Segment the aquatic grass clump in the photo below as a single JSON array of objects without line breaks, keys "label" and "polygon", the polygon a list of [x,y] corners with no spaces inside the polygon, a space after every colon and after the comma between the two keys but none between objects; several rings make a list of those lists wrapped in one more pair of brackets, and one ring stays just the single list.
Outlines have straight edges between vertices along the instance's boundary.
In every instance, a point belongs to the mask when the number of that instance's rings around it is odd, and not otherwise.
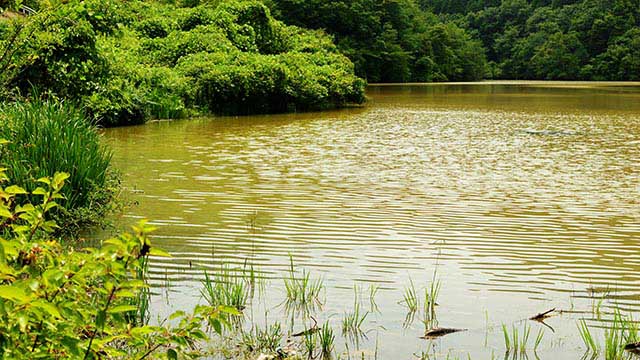
[{"label": "aquatic grass clump", "polygon": [[605,329],[604,334],[605,341],[604,354],[606,360],[614,360],[621,359],[623,356],[626,344],[635,343],[638,341],[638,323],[634,321],[632,317],[626,317],[622,315],[619,309],[616,309],[611,323],[609,327]]},{"label": "aquatic grass clump", "polygon": [[[505,349],[507,353],[513,352],[516,353],[525,353],[528,348],[529,350],[529,341],[531,334],[531,327],[526,322],[520,331],[515,324],[512,325],[511,332],[503,323],[502,329],[505,345]],[[534,352],[539,346],[543,338],[544,334],[542,329],[540,329],[537,334],[534,340],[533,348]]]},{"label": "aquatic grass clump", "polygon": [[362,326],[366,319],[369,313],[368,311],[363,312],[361,308],[360,301],[358,294],[357,287],[354,287],[355,296],[354,297],[354,307],[352,312],[345,312],[344,318],[342,320],[342,330],[343,336],[347,336],[357,338],[363,334]]},{"label": "aquatic grass clump", "polygon": [[322,302],[320,299],[320,294],[324,287],[324,281],[320,278],[311,281],[309,272],[303,269],[301,277],[296,277],[294,263],[292,257],[290,257],[290,266],[289,277],[284,279],[286,294],[285,306],[290,309],[301,310],[308,312],[313,310],[317,307],[322,307]]},{"label": "aquatic grass clump", "polygon": [[422,321],[427,329],[432,328],[437,326],[436,313],[435,308],[437,305],[437,299],[439,295],[441,287],[441,282],[435,280],[435,272],[434,275],[434,280],[430,283],[429,287],[425,288],[424,294],[423,307],[423,317]]},{"label": "aquatic grass clump", "polygon": [[321,328],[319,332],[320,347],[323,357],[326,358],[330,357],[332,353],[334,348],[335,336],[332,328],[327,321]]},{"label": "aquatic grass clump", "polygon": [[204,272],[205,278],[202,282],[203,288],[199,291],[210,306],[220,306],[222,305],[229,306],[241,311],[245,309],[250,296],[250,285],[243,275],[233,274],[231,270],[227,267],[222,267],[216,276],[212,279],[206,269]]},{"label": "aquatic grass clump", "polygon": [[604,339],[603,347],[597,342],[585,320],[583,319],[578,322],[578,329],[580,336],[588,351],[596,355],[602,352],[606,360],[616,360],[624,357],[625,346],[636,343],[640,340],[639,333],[639,324],[631,317],[623,316],[618,308],[616,309],[611,320],[604,329]]},{"label": "aquatic grass clump", "polygon": [[250,352],[263,352],[272,353],[277,351],[283,337],[282,325],[278,322],[273,323],[273,324],[266,326],[262,329],[253,326],[249,331],[242,331],[240,345]]},{"label": "aquatic grass clump", "polygon": [[405,288],[403,295],[403,299],[400,303],[405,305],[410,313],[415,313],[418,308],[418,298],[416,289],[414,284],[411,278],[409,278],[411,284]]}]

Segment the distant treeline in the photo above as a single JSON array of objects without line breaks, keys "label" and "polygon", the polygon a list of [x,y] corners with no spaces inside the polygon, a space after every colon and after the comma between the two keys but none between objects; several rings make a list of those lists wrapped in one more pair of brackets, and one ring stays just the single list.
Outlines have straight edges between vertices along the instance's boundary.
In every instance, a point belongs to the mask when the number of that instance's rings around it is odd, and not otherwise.
[{"label": "distant treeline", "polygon": [[507,79],[608,80],[640,80],[640,0],[371,0],[270,0],[274,15],[287,23],[317,29],[324,29],[334,36],[338,48],[354,62],[357,74],[366,78],[371,82],[443,81],[477,80],[482,78]]}]

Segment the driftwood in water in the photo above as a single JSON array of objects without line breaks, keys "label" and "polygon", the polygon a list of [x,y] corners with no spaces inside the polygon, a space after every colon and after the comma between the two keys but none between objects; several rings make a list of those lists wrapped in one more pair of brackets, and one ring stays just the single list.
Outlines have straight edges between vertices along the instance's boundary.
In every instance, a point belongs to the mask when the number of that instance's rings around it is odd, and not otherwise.
[{"label": "driftwood in water", "polygon": [[541,322],[542,321],[547,318],[551,316],[550,313],[554,312],[556,309],[554,308],[552,309],[551,309],[542,313],[540,313],[530,318],[530,320],[539,321]]},{"label": "driftwood in water", "polygon": [[319,328],[318,328],[316,319],[312,316],[311,318],[314,322],[314,325],[308,329],[305,330],[291,335],[293,337],[297,337],[309,335],[319,331]]},{"label": "driftwood in water", "polygon": [[462,331],[466,331],[467,329],[444,328],[443,328],[434,328],[432,329],[427,331],[424,336],[420,338],[426,339],[439,337],[453,333]]},{"label": "driftwood in water", "polygon": [[640,353],[640,342],[636,342],[634,343],[630,343],[626,345],[625,345],[624,349],[637,354]]}]

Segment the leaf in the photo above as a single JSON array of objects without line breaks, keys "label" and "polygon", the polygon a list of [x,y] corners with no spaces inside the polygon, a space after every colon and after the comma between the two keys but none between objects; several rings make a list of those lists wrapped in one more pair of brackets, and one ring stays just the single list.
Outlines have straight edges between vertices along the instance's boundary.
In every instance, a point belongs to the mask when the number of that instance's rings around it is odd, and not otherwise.
[{"label": "leaf", "polygon": [[28,300],[28,297],[23,289],[14,285],[6,285],[4,286],[0,286],[0,297],[8,300],[24,302]]},{"label": "leaf", "polygon": [[109,313],[118,313],[135,311],[138,309],[137,306],[133,305],[118,305],[120,306],[115,306],[115,307],[108,310]]},{"label": "leaf", "polygon": [[106,316],[106,314],[103,310],[99,311],[96,317],[96,327],[99,328],[103,328],[105,322]]},{"label": "leaf", "polygon": [[216,318],[211,318],[213,319],[210,319],[212,327],[213,327],[217,334],[222,334],[222,326],[220,321]]},{"label": "leaf", "polygon": [[183,311],[179,310],[171,314],[168,319],[171,320],[173,320],[177,318],[186,316],[186,313]]},{"label": "leaf", "polygon": [[16,185],[11,185],[4,189],[5,192],[12,195],[23,194],[27,194],[27,191],[23,188]]},{"label": "leaf", "polygon": [[62,317],[58,309],[53,305],[47,302],[39,301],[32,303],[32,306],[37,307],[45,311],[51,316],[57,318],[62,318]]},{"label": "leaf", "polygon": [[8,218],[12,218],[13,216],[13,215],[5,205],[1,204],[0,205],[0,217]]},{"label": "leaf", "polygon": [[51,184],[51,182],[50,178],[47,177],[43,177],[38,179],[35,181],[49,185]]},{"label": "leaf", "polygon": [[167,359],[173,360],[177,360],[178,358],[177,352],[174,349],[170,348],[167,351]]},{"label": "leaf", "polygon": [[32,194],[35,195],[41,195],[46,196],[48,193],[45,189],[41,187],[37,187],[36,189],[32,191]]},{"label": "leaf", "polygon": [[242,315],[242,312],[240,311],[236,308],[231,306],[222,305],[218,307],[218,309],[221,313],[222,312],[232,315]]},{"label": "leaf", "polygon": [[26,329],[28,324],[28,320],[26,315],[24,314],[20,314],[17,319],[21,332],[26,332]]},{"label": "leaf", "polygon": [[67,173],[62,172],[58,172],[54,174],[53,181],[53,188],[56,190],[60,190],[64,184],[64,181],[70,177],[71,176]]},{"label": "leaf", "polygon": [[115,293],[115,297],[118,298],[132,298],[137,297],[135,296],[137,295],[130,291],[125,289],[121,289]]},{"label": "leaf", "polygon": [[16,214],[21,213],[35,210],[35,207],[31,204],[27,204],[23,205],[17,205],[15,209]]},{"label": "leaf", "polygon": [[151,248],[150,252],[149,250],[149,255],[163,257],[173,257],[169,253],[157,248]]}]

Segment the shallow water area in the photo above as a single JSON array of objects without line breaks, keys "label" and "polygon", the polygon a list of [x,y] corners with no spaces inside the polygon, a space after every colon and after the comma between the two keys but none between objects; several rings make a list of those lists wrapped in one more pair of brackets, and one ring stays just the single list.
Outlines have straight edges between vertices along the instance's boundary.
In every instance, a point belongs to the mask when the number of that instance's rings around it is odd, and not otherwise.
[{"label": "shallow water area", "polygon": [[[246,312],[258,325],[280,320],[297,332],[307,326],[281,306],[291,256],[297,270],[307,269],[313,278],[324,278],[326,302],[315,318],[331,322],[337,335],[336,350],[344,356],[387,359],[411,359],[428,352],[434,358],[506,358],[501,326],[530,326],[534,337],[542,328],[545,336],[536,351],[527,351],[531,359],[581,358],[585,350],[575,325],[580,318],[596,326],[616,307],[638,318],[640,299],[640,83],[490,82],[454,84],[375,85],[368,87],[369,102],[365,107],[313,113],[235,117],[223,117],[154,122],[143,126],[109,129],[104,134],[114,151],[115,166],[124,173],[124,182],[135,205],[123,218],[124,225],[145,217],[158,227],[153,242],[174,256],[170,258],[153,258],[150,265],[151,280],[158,294],[153,299],[152,313],[164,316],[174,309],[187,309],[202,301],[200,290],[204,268],[214,271],[224,264],[239,267],[252,266],[267,283]],[[413,281],[420,297],[435,277],[441,285],[435,313],[437,326],[469,329],[433,340],[419,339],[425,330],[420,311],[408,322],[402,294]],[[357,341],[341,336],[341,318],[354,307],[354,286],[360,289],[363,309],[371,311],[363,325],[366,337]],[[546,320],[548,327],[525,319],[551,308],[565,311]],[[368,287],[379,286],[375,301],[379,312],[371,306]]]}]

